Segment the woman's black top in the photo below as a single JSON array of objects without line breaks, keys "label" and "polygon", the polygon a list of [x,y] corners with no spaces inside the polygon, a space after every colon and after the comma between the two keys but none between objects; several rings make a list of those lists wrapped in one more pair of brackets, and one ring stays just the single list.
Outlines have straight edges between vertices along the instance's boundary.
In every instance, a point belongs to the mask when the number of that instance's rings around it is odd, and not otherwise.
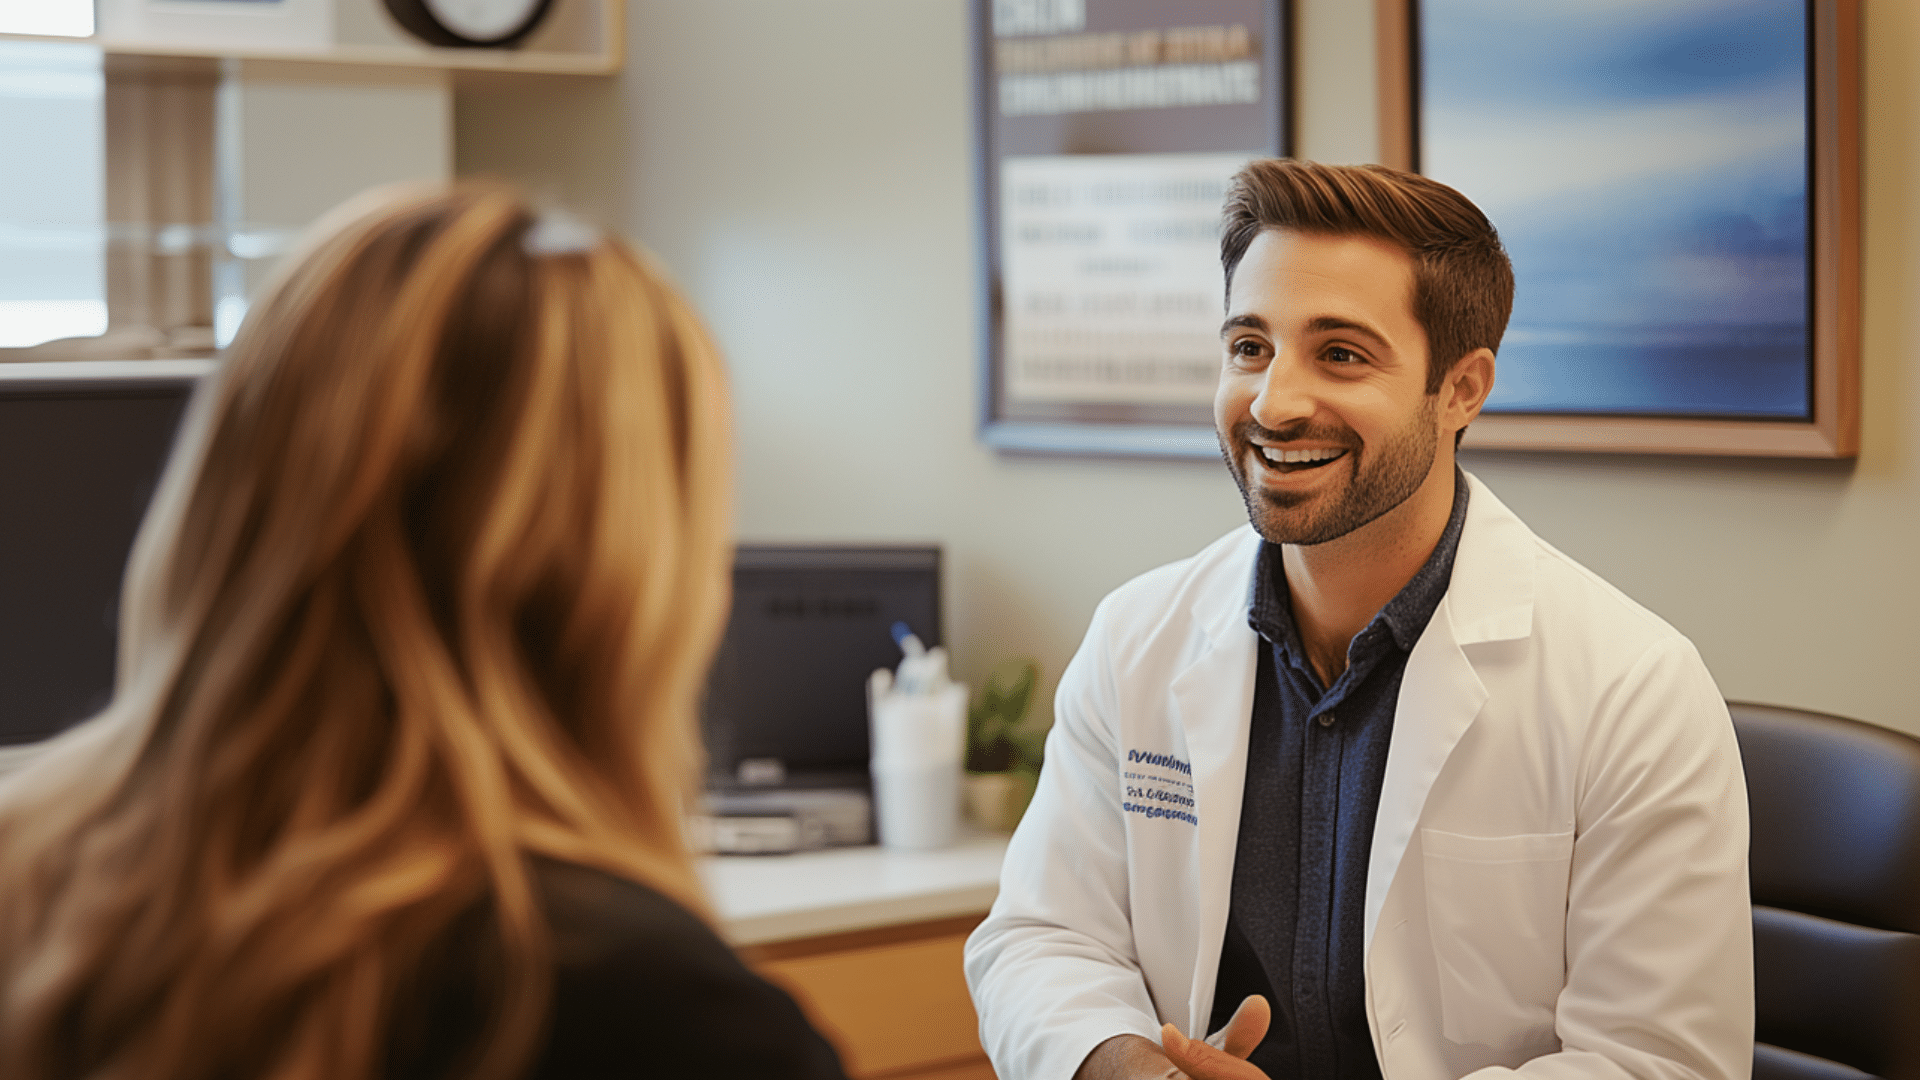
[{"label": "woman's black top", "polygon": [[[834,1049],[813,1029],[791,997],[747,969],[707,925],[673,901],[644,885],[576,865],[538,859],[529,862],[552,932],[557,967],[545,1033],[527,1080],[591,1080],[647,1077],[764,1078],[770,1080],[846,1080]],[[478,990],[499,966],[488,959],[498,948],[489,904],[458,920],[424,964],[416,986],[396,1008],[389,1039],[389,1078],[456,1078],[487,1024]]]}]

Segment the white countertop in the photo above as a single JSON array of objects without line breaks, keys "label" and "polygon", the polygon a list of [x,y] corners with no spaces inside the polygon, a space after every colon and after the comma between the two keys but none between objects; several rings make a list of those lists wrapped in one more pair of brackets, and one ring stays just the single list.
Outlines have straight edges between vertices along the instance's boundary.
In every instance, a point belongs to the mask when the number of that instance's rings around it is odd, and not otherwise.
[{"label": "white countertop", "polygon": [[923,852],[896,852],[873,846],[847,847],[792,855],[711,857],[701,860],[701,873],[720,920],[722,933],[734,946],[750,945],[986,912],[995,897],[1006,836],[968,835],[949,848]]}]

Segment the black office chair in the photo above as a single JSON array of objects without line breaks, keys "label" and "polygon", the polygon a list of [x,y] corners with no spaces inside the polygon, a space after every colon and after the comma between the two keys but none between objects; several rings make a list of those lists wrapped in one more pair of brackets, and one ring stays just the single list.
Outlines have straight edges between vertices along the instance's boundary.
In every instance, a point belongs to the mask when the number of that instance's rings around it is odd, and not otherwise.
[{"label": "black office chair", "polygon": [[1920,1080],[1920,738],[1841,717],[1763,705],[1730,702],[1747,778],[1751,811],[1751,881],[1755,935],[1756,1033],[1754,1080]]}]

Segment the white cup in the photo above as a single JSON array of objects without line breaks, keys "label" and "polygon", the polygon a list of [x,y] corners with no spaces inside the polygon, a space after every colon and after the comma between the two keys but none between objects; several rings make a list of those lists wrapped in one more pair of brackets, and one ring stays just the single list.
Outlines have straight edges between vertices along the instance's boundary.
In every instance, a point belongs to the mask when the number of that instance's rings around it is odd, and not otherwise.
[{"label": "white cup", "polygon": [[958,762],[891,764],[875,760],[871,768],[877,824],[881,845],[894,850],[928,850],[952,845],[959,831],[961,769]]},{"label": "white cup", "polygon": [[884,668],[870,681],[871,747],[871,773],[874,784],[874,807],[881,844],[893,850],[924,850],[951,845],[958,833],[967,694],[965,686],[952,682],[925,694],[905,694],[894,691]]}]

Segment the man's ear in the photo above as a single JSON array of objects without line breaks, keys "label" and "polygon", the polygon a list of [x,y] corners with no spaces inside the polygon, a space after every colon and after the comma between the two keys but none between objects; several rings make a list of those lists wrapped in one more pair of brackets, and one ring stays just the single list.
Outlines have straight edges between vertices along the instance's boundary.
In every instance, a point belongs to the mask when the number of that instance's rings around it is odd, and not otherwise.
[{"label": "man's ear", "polygon": [[1495,357],[1492,350],[1482,347],[1464,356],[1447,375],[1439,392],[1439,410],[1442,429],[1447,432],[1458,432],[1477,418],[1493,386],[1495,374]]}]

